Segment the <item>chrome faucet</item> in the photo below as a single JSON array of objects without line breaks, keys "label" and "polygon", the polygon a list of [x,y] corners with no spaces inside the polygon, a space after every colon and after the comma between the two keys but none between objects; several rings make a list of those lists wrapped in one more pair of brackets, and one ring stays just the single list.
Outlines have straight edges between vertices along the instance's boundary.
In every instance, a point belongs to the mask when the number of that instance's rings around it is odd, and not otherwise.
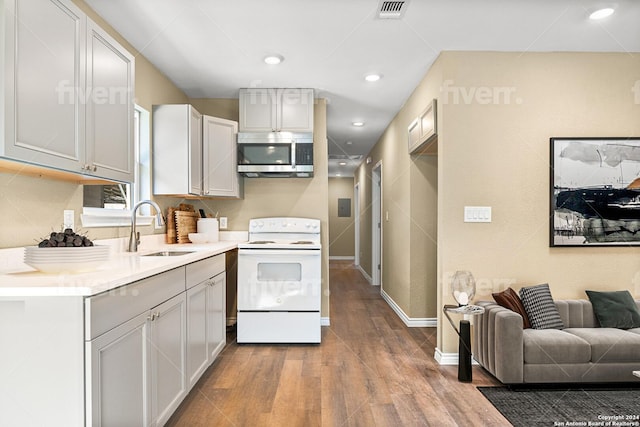
[{"label": "chrome faucet", "polygon": [[128,251],[131,252],[137,252],[137,249],[140,242],[140,233],[136,231],[136,214],[138,207],[144,204],[150,204],[155,208],[156,212],[156,225],[161,226],[165,225],[165,221],[162,215],[162,211],[158,204],[151,200],[142,200],[135,204],[132,210],[131,217],[131,231],[129,240]]}]

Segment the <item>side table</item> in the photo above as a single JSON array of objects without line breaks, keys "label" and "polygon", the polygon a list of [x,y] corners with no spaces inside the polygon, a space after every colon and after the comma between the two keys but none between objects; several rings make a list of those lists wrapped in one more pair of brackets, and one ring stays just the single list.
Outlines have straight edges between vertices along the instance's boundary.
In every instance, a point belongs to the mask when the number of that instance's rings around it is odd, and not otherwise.
[{"label": "side table", "polygon": [[462,306],[450,305],[445,305],[443,311],[449,322],[459,336],[459,347],[458,376],[458,380],[462,382],[472,382],[471,357],[470,321],[461,319],[459,323],[459,330],[456,326],[450,316],[450,313],[466,315],[476,315],[484,313],[484,308],[479,306],[471,305]]}]

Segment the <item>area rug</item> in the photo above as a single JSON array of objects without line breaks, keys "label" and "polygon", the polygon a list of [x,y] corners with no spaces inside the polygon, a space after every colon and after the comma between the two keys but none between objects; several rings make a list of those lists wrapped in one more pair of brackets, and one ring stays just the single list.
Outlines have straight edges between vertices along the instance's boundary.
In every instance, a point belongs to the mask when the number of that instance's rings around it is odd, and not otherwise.
[{"label": "area rug", "polygon": [[532,388],[488,387],[476,387],[515,427],[544,426],[564,427],[575,426],[615,426],[640,427],[640,388],[635,387],[625,388],[548,388],[544,389]]}]

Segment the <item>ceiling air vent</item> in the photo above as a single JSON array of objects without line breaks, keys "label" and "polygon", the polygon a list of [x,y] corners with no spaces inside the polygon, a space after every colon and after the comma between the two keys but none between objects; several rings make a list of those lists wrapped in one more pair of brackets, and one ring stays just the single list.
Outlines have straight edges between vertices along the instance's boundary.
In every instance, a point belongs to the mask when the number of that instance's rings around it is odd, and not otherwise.
[{"label": "ceiling air vent", "polygon": [[408,1],[384,1],[380,0],[378,8],[378,19],[399,19],[403,16],[407,6]]}]

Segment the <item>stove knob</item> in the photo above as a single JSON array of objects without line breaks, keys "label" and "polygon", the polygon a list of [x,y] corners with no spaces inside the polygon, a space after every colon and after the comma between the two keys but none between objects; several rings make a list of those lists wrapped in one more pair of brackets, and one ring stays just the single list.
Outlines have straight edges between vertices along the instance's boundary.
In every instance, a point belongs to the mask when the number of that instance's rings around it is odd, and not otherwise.
[{"label": "stove knob", "polygon": [[306,223],[305,226],[307,229],[311,228],[311,224],[310,223]]},{"label": "stove knob", "polygon": [[285,221],[283,221],[281,225],[284,229],[285,228],[288,226],[288,223]]},{"label": "stove knob", "polygon": [[320,226],[316,223],[313,224],[313,229],[316,229]]},{"label": "stove knob", "polygon": [[262,221],[258,221],[257,226],[257,227],[262,228],[264,224]]}]

